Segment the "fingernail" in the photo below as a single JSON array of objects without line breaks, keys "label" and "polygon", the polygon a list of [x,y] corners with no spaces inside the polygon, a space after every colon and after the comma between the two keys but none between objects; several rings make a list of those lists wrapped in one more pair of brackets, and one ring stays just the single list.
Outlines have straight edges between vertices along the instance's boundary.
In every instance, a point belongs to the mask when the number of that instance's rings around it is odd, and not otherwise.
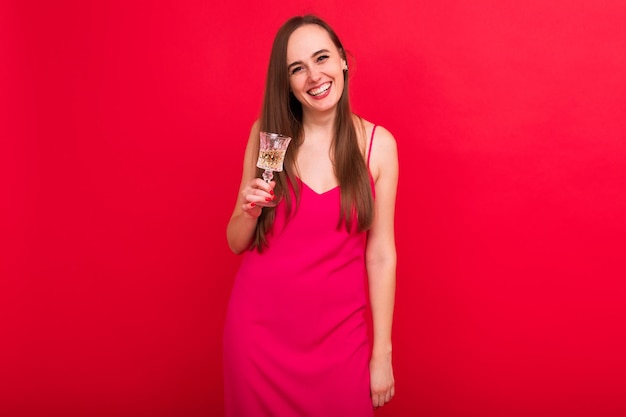
[{"label": "fingernail", "polygon": [[271,202],[273,198],[267,197],[264,199],[269,202],[270,200]]},{"label": "fingernail", "polygon": [[271,196],[272,195],[274,195],[274,192],[272,188],[270,191]]},{"label": "fingernail", "polygon": [[251,207],[255,207],[256,205],[256,203],[252,202],[251,204],[250,202]]}]

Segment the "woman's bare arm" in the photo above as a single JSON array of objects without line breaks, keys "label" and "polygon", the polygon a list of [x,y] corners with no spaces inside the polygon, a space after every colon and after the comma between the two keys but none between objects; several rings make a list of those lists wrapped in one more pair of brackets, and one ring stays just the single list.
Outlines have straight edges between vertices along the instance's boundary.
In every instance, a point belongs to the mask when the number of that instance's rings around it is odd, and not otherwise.
[{"label": "woman's bare arm", "polygon": [[256,159],[258,155],[259,131],[259,125],[258,121],[253,124],[245,151],[240,189],[238,197],[231,217],[227,227],[227,239],[229,246],[234,253],[239,254],[250,248],[253,240],[258,219],[263,207],[275,206],[273,190],[275,182],[266,183],[256,176]]},{"label": "woman's bare arm", "polygon": [[372,402],[375,407],[381,406],[390,401],[395,392],[393,372],[391,360],[392,348],[391,336],[395,295],[396,273],[396,257],[394,223],[395,206],[398,178],[398,159],[395,139],[387,130],[379,126],[376,131],[371,154],[370,164],[375,180],[375,216],[373,224],[369,231],[366,252],[366,263],[368,275],[369,293],[373,323],[373,349],[370,364]]}]

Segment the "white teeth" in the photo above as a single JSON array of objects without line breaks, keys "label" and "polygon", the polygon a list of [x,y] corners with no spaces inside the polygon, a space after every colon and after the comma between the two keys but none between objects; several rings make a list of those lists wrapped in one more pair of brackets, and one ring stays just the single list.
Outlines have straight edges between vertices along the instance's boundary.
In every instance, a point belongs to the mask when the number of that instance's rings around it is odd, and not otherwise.
[{"label": "white teeth", "polygon": [[317,88],[309,90],[308,94],[315,96],[321,95],[329,89],[331,84],[330,83],[326,83],[321,86]]}]

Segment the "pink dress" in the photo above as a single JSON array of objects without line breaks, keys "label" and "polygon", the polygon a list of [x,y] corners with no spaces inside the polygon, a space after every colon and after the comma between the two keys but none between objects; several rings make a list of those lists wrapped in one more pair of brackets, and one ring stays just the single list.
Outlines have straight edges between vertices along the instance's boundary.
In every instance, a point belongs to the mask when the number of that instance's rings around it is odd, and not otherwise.
[{"label": "pink dress", "polygon": [[251,251],[246,253],[235,280],[228,308],[224,334],[224,380],[226,417],[372,417],[373,413],[369,384],[369,359],[370,347],[366,317],[367,295],[365,259],[366,233],[337,228],[340,210],[340,192],[338,186],[320,195],[301,182],[301,199],[298,211],[285,223],[286,211],[283,203],[278,203],[272,235],[268,237],[269,247],[262,253]]}]

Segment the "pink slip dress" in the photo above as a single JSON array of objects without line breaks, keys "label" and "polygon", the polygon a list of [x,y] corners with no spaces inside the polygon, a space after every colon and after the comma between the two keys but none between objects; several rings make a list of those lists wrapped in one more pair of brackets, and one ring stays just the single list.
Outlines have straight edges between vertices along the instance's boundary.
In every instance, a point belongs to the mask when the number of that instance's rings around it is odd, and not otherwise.
[{"label": "pink slip dress", "polygon": [[[340,211],[340,191],[338,186],[319,195],[301,180],[301,200],[297,210],[287,222],[285,204],[279,201],[272,233],[268,235],[269,246],[261,253],[250,251],[245,254],[235,279],[229,302],[223,337],[225,408],[227,417],[373,417],[369,383],[370,341],[366,317],[367,299],[367,286],[365,262],[366,232],[358,232],[355,224],[349,233],[345,226],[337,227]],[[367,161],[368,167],[375,129],[374,125],[368,148]]]}]

